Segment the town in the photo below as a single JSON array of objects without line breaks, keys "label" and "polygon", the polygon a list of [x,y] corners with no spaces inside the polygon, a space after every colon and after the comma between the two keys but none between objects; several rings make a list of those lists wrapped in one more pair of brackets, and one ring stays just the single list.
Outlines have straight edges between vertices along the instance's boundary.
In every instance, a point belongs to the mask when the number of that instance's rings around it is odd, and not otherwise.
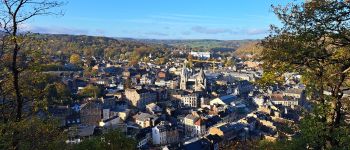
[{"label": "town", "polygon": [[[171,149],[221,149],[230,144],[242,140],[265,139],[271,141],[282,138],[291,138],[294,134],[294,124],[298,122],[300,118],[301,109],[308,109],[309,105],[306,101],[305,88],[300,82],[300,76],[296,74],[287,74],[285,79],[287,83],[283,86],[272,86],[267,89],[260,88],[256,81],[261,78],[263,71],[261,67],[261,62],[248,59],[243,60],[239,58],[224,58],[219,55],[215,58],[211,52],[202,52],[186,51],[184,57],[172,57],[163,65],[154,64],[152,53],[148,57],[150,62],[138,61],[137,65],[127,66],[127,61],[119,60],[106,60],[93,56],[94,65],[92,68],[96,75],[87,78],[81,71],[51,71],[46,73],[59,75],[61,79],[69,88],[73,92],[77,94],[88,91],[91,95],[78,102],[69,105],[51,106],[48,111],[60,121],[61,126],[66,128],[69,133],[69,138],[66,142],[71,144],[78,143],[95,135],[99,132],[107,132],[111,129],[117,129],[129,137],[135,138],[138,149],[150,149],[154,148]],[[231,65],[226,65],[221,61],[226,59],[232,61]],[[102,89],[94,92],[93,87]],[[81,62],[88,62],[82,56]]]},{"label": "town", "polygon": [[232,0],[211,1],[165,0],[144,1],[136,0],[121,1],[45,0],[1,0],[0,8],[0,149],[13,150],[212,150],[297,150],[301,149],[314,150],[345,150],[350,148],[350,0],[296,0],[292,1]]}]

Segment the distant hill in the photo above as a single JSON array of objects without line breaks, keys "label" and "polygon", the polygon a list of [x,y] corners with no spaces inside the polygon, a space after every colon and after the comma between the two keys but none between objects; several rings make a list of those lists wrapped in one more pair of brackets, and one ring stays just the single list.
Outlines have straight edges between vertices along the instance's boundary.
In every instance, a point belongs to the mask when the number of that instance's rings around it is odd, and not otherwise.
[{"label": "distant hill", "polygon": [[[234,54],[238,56],[242,56],[246,54],[252,54],[259,53],[260,49],[254,45],[259,41],[257,40],[214,40],[210,39],[194,40],[166,40],[144,39],[120,38],[115,38],[95,36],[77,35],[53,34],[33,34],[36,39],[42,41],[43,49],[44,52],[50,55],[60,55],[69,56],[74,53],[80,54],[85,56],[90,55],[90,56],[111,57],[119,57],[122,55],[130,55],[131,52],[142,53],[142,55],[146,55],[151,52],[156,53],[160,56],[163,56],[166,52],[175,47],[180,48],[192,49],[199,50],[206,50],[228,52],[234,52]],[[3,34],[0,30],[0,36]]]},{"label": "distant hill", "polygon": [[[135,58],[147,56],[151,53],[155,55],[152,56],[163,56],[166,54],[168,47],[164,45],[143,43],[138,41],[132,40],[121,40],[113,38],[105,37],[94,36],[76,35],[52,34],[32,34],[33,40],[37,40],[40,41],[42,52],[50,56],[58,56],[62,58],[68,58],[72,54],[79,54],[83,56],[95,56],[107,58],[112,58],[119,59],[117,58],[127,59],[131,57],[135,57]],[[27,44],[25,49],[36,49],[38,48],[34,45]]]},{"label": "distant hill", "polygon": [[182,47],[198,49],[210,50],[219,51],[234,51],[242,45],[246,43],[253,42],[257,40],[213,40],[209,39],[195,40],[165,40],[145,39],[133,39],[133,40],[145,43],[158,44],[163,44],[176,47]]}]

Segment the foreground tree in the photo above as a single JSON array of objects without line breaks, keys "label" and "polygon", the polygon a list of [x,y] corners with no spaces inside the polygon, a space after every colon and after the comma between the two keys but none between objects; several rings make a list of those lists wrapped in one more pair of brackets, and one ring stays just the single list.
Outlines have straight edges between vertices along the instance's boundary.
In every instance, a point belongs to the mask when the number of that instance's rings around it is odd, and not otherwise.
[{"label": "foreground tree", "polygon": [[264,48],[262,55],[262,59],[264,62],[264,75],[261,83],[265,83],[279,84],[282,78],[284,73],[291,72],[301,74],[303,83],[307,86],[307,92],[312,103],[313,108],[311,112],[306,112],[300,126],[300,136],[293,141],[302,142],[298,144],[304,148],[321,149],[325,149],[350,148],[349,125],[344,121],[347,113],[346,108],[343,103],[349,101],[349,97],[344,97],[344,92],[349,90],[350,64],[350,4],[342,0],[314,0],[309,2],[300,4],[290,4],[285,7],[281,6],[274,7],[274,11],[284,26],[280,27],[272,26],[270,35],[261,43]]},{"label": "foreground tree", "polygon": [[134,139],[130,138],[127,137],[117,130],[113,130],[100,136],[89,139],[87,139],[77,145],[73,146],[73,148],[71,149],[78,150],[132,150],[136,149],[136,142]]},{"label": "foreground tree", "polygon": [[[20,31],[20,27],[24,25],[26,21],[40,15],[44,15],[57,14],[50,10],[52,10],[64,4],[58,1],[44,0],[2,0],[0,3],[0,29],[5,33],[2,37],[1,53],[5,56],[11,56],[9,57],[2,57],[2,61],[10,62],[10,64],[2,66],[1,70],[2,72],[1,76],[2,86],[7,86],[1,91],[4,96],[2,106],[3,107],[9,110],[3,119],[5,128],[2,128],[2,135],[7,135],[9,132],[12,136],[11,141],[11,147],[5,147],[5,149],[20,149],[20,145],[23,145],[24,141],[20,139],[26,138],[21,135],[21,130],[22,124],[26,124],[30,115],[34,112],[31,110],[26,110],[24,109],[37,104],[35,100],[41,96],[39,96],[34,99],[31,97],[26,97],[29,89],[24,89],[25,85],[24,84],[28,77],[38,75],[38,73],[33,70],[29,70],[39,61],[34,58],[39,58],[36,50],[25,50],[23,45],[33,42],[24,33]],[[41,91],[40,89],[35,91]]]}]

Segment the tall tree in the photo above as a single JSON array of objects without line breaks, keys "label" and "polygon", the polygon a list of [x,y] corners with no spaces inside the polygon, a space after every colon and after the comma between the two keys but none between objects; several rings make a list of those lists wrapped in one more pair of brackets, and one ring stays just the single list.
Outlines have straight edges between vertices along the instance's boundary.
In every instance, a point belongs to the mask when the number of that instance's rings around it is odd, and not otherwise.
[{"label": "tall tree", "polygon": [[307,113],[301,124],[301,136],[304,146],[316,149],[335,148],[349,148],[350,140],[347,134],[349,134],[349,126],[344,120],[346,112],[343,103],[349,101],[349,97],[344,97],[344,92],[349,90],[350,64],[350,4],[342,0],[314,0],[304,3],[294,4],[290,4],[286,6],[279,6],[273,7],[275,13],[284,25],[281,27],[272,26],[270,35],[262,41],[262,45],[264,49],[262,53],[262,59],[264,62],[264,74],[262,83],[281,83],[275,80],[281,78],[285,73],[290,72],[301,74],[303,83],[307,86],[307,91],[313,106],[313,110]]},{"label": "tall tree", "polygon": [[[20,32],[20,27],[25,24],[25,22],[37,16],[45,15],[57,14],[61,12],[50,11],[52,10],[64,4],[62,3],[64,2],[45,0],[2,0],[0,3],[0,25],[1,31],[5,31],[5,36],[1,39],[6,41],[2,46],[3,52],[10,54],[11,58],[10,62],[9,71],[11,78],[11,86],[14,92],[13,98],[15,102],[15,122],[21,122],[23,119],[24,101],[23,94],[23,90],[20,85],[20,80],[21,74],[24,68],[20,66],[25,63],[24,60],[26,60],[26,56],[23,51],[23,44],[26,44],[25,38],[25,34]],[[13,134],[12,145],[12,149],[19,149],[20,138],[19,130],[14,130]]]}]

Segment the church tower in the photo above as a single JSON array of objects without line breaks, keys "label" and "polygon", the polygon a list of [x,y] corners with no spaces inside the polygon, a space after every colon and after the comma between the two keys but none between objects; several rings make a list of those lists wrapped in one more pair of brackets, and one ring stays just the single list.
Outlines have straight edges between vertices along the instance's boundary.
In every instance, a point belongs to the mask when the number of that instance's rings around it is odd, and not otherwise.
[{"label": "church tower", "polygon": [[182,90],[186,90],[187,88],[187,82],[189,77],[189,73],[187,68],[186,65],[186,60],[183,65],[183,68],[182,69],[180,79],[181,77],[180,82],[180,89]]},{"label": "church tower", "polygon": [[205,91],[206,89],[206,78],[203,70],[201,67],[201,69],[197,76],[196,75],[195,84],[195,91],[202,92],[200,91]]}]

